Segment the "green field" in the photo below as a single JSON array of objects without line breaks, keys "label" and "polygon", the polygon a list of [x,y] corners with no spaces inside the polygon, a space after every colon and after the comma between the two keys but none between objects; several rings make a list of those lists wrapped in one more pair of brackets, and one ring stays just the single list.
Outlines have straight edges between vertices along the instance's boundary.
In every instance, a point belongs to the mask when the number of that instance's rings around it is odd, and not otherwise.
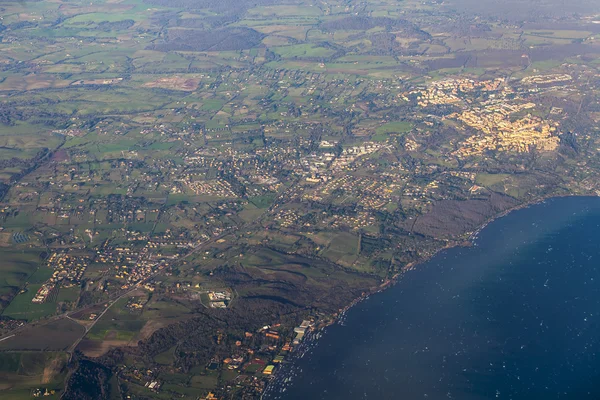
[{"label": "green field", "polygon": [[4,399],[18,399],[31,398],[31,390],[39,388],[47,388],[50,390],[56,390],[57,394],[47,398],[58,398],[62,388],[63,379],[65,378],[66,371],[64,367],[67,361],[67,355],[63,353],[49,352],[28,352],[24,353],[16,352],[6,352],[0,354],[0,379],[4,382],[0,388],[0,396]]},{"label": "green field", "polygon": [[[48,299],[45,303],[39,304],[31,302],[38,290],[46,280],[52,276],[52,270],[45,267],[41,267],[26,279],[28,283],[24,293],[20,293],[13,299],[8,307],[3,312],[1,315],[17,319],[24,319],[29,321],[50,316],[56,312],[56,304],[52,295]],[[33,261],[33,253],[30,256]]]},{"label": "green field", "polygon": [[[551,196],[596,194],[600,187],[598,82],[600,51],[594,10],[552,18],[542,15],[496,15],[498,9],[460,10],[461,5],[419,1],[343,2],[292,0],[285,2],[166,0],[59,0],[31,2],[0,0],[0,254],[0,316],[29,322],[10,333],[21,321],[2,321],[0,348],[0,398],[31,398],[35,387],[60,388],[69,372],[72,398],[85,397],[78,389],[99,383],[76,373],[87,368],[80,355],[107,368],[110,394],[95,386],[90,391],[108,398],[199,399],[213,391],[221,398],[256,397],[270,378],[261,373],[293,338],[294,327],[305,318],[327,326],[345,306],[449,245],[464,240],[475,226],[511,208]],[[212,308],[208,295],[213,289],[232,293],[226,309]],[[31,303],[39,287],[51,279],[57,286],[44,304]],[[281,338],[266,338],[260,328],[268,324]],[[228,368],[225,358],[243,358],[239,369]],[[157,392],[144,386],[151,379],[163,385]],[[66,353],[77,343],[70,365],[65,367]],[[540,11],[554,0],[536,3]]]},{"label": "green field", "polygon": [[273,48],[274,52],[284,58],[324,58],[329,56],[335,53],[335,51],[330,49],[315,46],[307,44],[301,44],[303,45],[282,46]]},{"label": "green field", "polygon": [[2,264],[0,267],[0,294],[5,294],[10,293],[15,289],[19,288],[28,280],[31,275],[37,268],[41,262],[39,256],[40,252],[34,251],[18,252],[14,251],[12,252],[5,252]]},{"label": "green field", "polygon": [[390,122],[380,126],[376,128],[374,137],[372,138],[376,141],[384,141],[388,138],[390,134],[401,134],[409,132],[413,127],[412,123],[404,121],[399,121],[397,122]]}]

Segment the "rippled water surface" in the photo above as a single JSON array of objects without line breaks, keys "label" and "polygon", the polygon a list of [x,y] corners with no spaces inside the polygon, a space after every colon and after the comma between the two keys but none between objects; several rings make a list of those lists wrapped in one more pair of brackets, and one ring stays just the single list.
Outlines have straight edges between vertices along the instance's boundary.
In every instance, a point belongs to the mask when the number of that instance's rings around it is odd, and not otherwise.
[{"label": "rippled water surface", "polygon": [[[272,399],[524,399],[600,399],[600,198],[559,198],[509,214],[491,224],[480,233],[475,247],[451,249],[440,254],[405,277],[398,285],[363,302],[348,312],[345,324],[328,327],[323,336],[304,357],[294,364],[293,378],[283,393],[278,389],[265,397]],[[280,374],[278,380],[291,373],[288,365],[286,374]]]}]

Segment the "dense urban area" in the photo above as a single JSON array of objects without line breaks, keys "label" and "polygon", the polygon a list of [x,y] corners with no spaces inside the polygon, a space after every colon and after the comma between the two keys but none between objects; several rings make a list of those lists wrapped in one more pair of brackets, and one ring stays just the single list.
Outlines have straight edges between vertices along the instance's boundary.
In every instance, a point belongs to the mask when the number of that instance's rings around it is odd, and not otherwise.
[{"label": "dense urban area", "polygon": [[508,211],[556,195],[600,195],[600,74],[600,15],[593,1],[548,1],[529,7],[525,1],[497,10],[493,1],[223,0],[82,0],[22,1],[0,0],[0,397],[5,400],[38,397],[73,399],[258,399],[274,379],[281,364],[294,361],[300,347],[357,301],[391,284],[439,250],[450,246],[465,245],[484,224]]}]

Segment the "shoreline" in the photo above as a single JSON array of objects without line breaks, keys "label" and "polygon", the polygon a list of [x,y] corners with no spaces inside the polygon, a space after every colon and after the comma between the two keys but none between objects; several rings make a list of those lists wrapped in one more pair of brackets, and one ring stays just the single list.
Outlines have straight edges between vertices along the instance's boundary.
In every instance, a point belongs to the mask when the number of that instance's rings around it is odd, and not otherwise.
[{"label": "shoreline", "polygon": [[[600,197],[600,194],[595,194],[573,195],[567,194],[565,195],[557,195],[545,196],[507,209],[496,215],[489,218],[472,232],[466,232],[467,239],[461,240],[451,241],[444,246],[436,250],[430,255],[424,259],[408,263],[398,272],[378,286],[370,289],[338,311],[337,315],[332,315],[332,319],[321,324],[311,329],[310,334],[301,344],[293,349],[290,353],[293,359],[289,361],[291,371],[293,371],[294,363],[298,358],[302,358],[311,346],[316,343],[324,333],[324,329],[337,323],[342,324],[347,311],[348,311],[361,302],[368,299],[370,296],[388,289],[398,283],[405,274],[430,260],[442,251],[458,247],[465,247],[472,246],[477,238],[478,234],[490,224],[495,221],[515,211],[528,208],[554,198],[577,197]],[[259,398],[263,399],[264,394],[268,392],[273,384],[269,383]],[[273,376],[273,383],[281,377],[278,369]],[[300,357],[295,356],[296,348],[302,351],[301,348],[305,348]]]},{"label": "shoreline", "polygon": [[[599,195],[554,195],[547,196],[528,202],[516,206],[508,209],[494,216],[489,218],[483,223],[477,227],[474,231],[464,233],[468,237],[463,240],[450,241],[444,246],[436,250],[430,255],[420,260],[408,263],[398,272],[377,287],[372,288],[343,308],[338,314],[339,315],[347,311],[354,306],[371,295],[378,293],[398,283],[400,278],[406,273],[415,269],[420,265],[426,263],[442,251],[458,247],[467,247],[472,246],[477,238],[478,234],[490,224],[499,219],[515,211],[537,205],[554,198],[575,197],[600,197]],[[328,326],[336,322],[338,318],[336,316],[332,322],[323,326],[324,327]],[[320,330],[321,328],[315,329]]]}]

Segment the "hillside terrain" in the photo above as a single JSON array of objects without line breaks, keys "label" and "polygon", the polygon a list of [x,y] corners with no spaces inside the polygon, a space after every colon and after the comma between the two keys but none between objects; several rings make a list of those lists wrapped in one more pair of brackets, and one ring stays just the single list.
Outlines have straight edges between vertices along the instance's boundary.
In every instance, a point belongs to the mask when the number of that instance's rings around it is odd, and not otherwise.
[{"label": "hillside terrain", "polygon": [[0,0],[0,303],[0,398],[20,399],[47,392],[50,398],[83,399],[259,398],[278,367],[312,331],[331,322],[351,303],[389,284],[442,248],[468,243],[480,227],[501,214],[551,196],[600,194],[600,147],[600,15],[594,13],[595,1],[498,2],[461,0],[436,1],[190,0],[82,0],[20,1]]}]

